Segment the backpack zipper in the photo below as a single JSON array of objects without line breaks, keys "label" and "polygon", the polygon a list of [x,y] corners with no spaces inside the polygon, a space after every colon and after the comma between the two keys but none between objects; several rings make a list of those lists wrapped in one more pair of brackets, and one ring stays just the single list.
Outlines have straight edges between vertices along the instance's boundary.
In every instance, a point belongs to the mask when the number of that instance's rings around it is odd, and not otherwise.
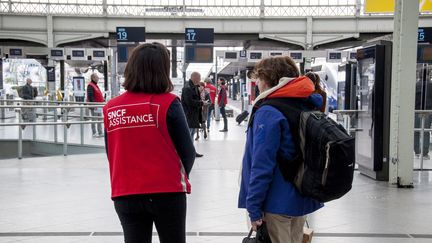
[{"label": "backpack zipper", "polygon": [[328,173],[328,169],[330,157],[330,146],[332,142],[328,142],[326,145],[325,150],[326,148],[326,161],[324,170],[322,176],[322,182],[321,180],[322,186],[325,186],[327,178]]}]

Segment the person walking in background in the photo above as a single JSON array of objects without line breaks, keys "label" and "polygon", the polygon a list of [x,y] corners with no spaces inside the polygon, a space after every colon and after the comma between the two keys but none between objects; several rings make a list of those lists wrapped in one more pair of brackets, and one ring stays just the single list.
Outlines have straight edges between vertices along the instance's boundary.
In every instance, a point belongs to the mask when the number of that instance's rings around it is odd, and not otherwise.
[{"label": "person walking in background", "polygon": [[218,95],[218,103],[220,110],[221,115],[222,115],[224,123],[224,128],[219,132],[227,132],[228,130],[227,118],[226,114],[225,107],[228,101],[227,92],[225,84],[226,84],[226,80],[224,78],[220,78],[218,81],[219,86],[220,84],[220,89]]},{"label": "person walking in background", "polygon": [[37,90],[36,88],[32,86],[32,80],[31,78],[27,78],[26,81],[26,85],[23,86],[21,91],[22,93],[21,98],[25,99],[26,100],[32,100],[38,95]]},{"label": "person walking in background", "polygon": [[[202,119],[202,107],[204,103],[201,98],[198,87],[201,79],[201,75],[197,72],[193,72],[189,80],[185,85],[182,90],[181,100],[183,107],[187,120],[191,139],[193,139],[195,134],[196,130],[200,128],[201,124],[200,122]],[[196,153],[196,157],[202,157],[202,154]]]},{"label": "person walking in background", "polygon": [[[302,242],[303,228],[307,215],[322,207],[322,203],[310,198],[301,196],[292,183],[285,180],[282,174],[279,163],[277,158],[282,158],[282,161],[291,161],[300,152],[293,141],[293,133],[287,120],[281,111],[272,106],[264,104],[267,99],[278,98],[305,98],[305,105],[319,107],[322,102],[320,95],[314,94],[314,84],[306,77],[299,77],[299,71],[294,61],[289,56],[265,58],[254,67],[253,79],[257,82],[260,94],[255,101],[247,131],[247,137],[241,172],[241,181],[238,204],[239,208],[246,208],[254,231],[265,222],[272,243],[297,243]],[[320,99],[307,99],[313,95]]]},{"label": "person walking in background", "polygon": [[[21,89],[20,93],[22,94],[19,96],[25,100],[32,100],[38,95],[36,87],[32,87],[32,79],[27,77],[26,81],[26,85],[24,85]],[[24,121],[32,122],[36,121],[36,116],[35,109],[31,108],[22,108],[22,117]],[[33,105],[34,102],[27,102],[23,104],[26,105]]]},{"label": "person walking in background", "polygon": [[195,158],[195,152],[182,106],[177,96],[169,93],[174,89],[170,79],[170,57],[165,46],[158,43],[146,43],[135,48],[126,66],[124,74],[125,78],[123,85],[126,92],[119,96],[110,100],[103,109],[104,115],[106,149],[109,161],[112,195],[115,208],[123,229],[125,243],[152,243],[153,227],[154,223],[161,243],[186,243],[186,194],[191,192],[189,177]]},{"label": "person walking in background", "polygon": [[[87,87],[87,102],[104,102],[104,98],[102,93],[97,84],[99,80],[98,74],[94,73],[90,76],[91,81],[89,83]],[[92,133],[93,137],[98,137],[103,136],[102,130],[102,126],[101,122],[96,124],[92,123],[91,125]],[[99,117],[102,115],[101,108],[89,108],[91,116]],[[99,119],[93,119],[91,120],[98,121],[100,120]],[[97,131],[96,129],[97,126]]]},{"label": "person walking in background", "polygon": [[200,136],[199,133],[200,133],[200,129],[204,134],[204,139],[208,138],[206,124],[206,119],[208,115],[208,112],[210,104],[210,96],[206,89],[205,88],[205,84],[204,82],[200,82],[199,88],[200,96],[201,100],[203,101],[201,121],[201,127],[196,133],[196,137],[195,140],[198,140]]},{"label": "person walking in background", "polygon": [[212,83],[211,78],[206,78],[205,81],[205,88],[206,90],[209,94],[211,103],[208,110],[207,121],[207,132],[209,132],[212,114],[213,111],[214,113],[215,107],[215,101],[217,90],[217,89]]},{"label": "person walking in background", "polygon": [[321,95],[323,100],[322,105],[321,107],[318,107],[318,110],[322,111],[320,112],[325,112],[326,108],[327,99],[327,95],[323,88],[321,86],[320,78],[318,74],[313,72],[309,72],[304,75],[307,77],[314,83],[315,89],[314,93],[319,94]]}]

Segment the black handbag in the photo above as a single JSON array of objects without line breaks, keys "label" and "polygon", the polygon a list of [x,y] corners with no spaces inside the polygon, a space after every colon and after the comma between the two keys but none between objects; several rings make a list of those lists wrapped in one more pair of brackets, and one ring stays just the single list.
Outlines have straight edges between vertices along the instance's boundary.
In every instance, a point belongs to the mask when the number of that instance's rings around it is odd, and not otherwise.
[{"label": "black handbag", "polygon": [[255,238],[252,238],[253,229],[251,228],[250,232],[249,232],[248,236],[243,239],[242,243],[271,243],[271,241],[268,232],[265,222],[264,221],[262,225],[258,227],[257,232]]}]

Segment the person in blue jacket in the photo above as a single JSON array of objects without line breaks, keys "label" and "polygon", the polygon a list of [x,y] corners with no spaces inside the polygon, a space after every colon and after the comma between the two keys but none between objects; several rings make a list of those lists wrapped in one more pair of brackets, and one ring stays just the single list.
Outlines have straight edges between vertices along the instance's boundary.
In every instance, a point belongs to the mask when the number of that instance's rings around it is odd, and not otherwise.
[{"label": "person in blue jacket", "polygon": [[[301,196],[293,184],[284,180],[276,160],[278,152],[287,160],[292,159],[297,153],[288,121],[280,111],[270,105],[261,105],[253,115],[252,124],[248,125],[247,138],[242,166],[240,191],[238,204],[239,208],[246,208],[254,231],[265,222],[272,243],[297,243],[302,242],[303,228],[307,215],[321,208],[323,204],[313,199]],[[314,85],[308,77],[299,77],[299,71],[295,63],[290,57],[273,57],[262,60],[254,67],[253,76],[261,93],[257,98],[254,105],[265,99],[278,98],[303,98],[318,108],[322,105],[322,97],[314,93]]]}]

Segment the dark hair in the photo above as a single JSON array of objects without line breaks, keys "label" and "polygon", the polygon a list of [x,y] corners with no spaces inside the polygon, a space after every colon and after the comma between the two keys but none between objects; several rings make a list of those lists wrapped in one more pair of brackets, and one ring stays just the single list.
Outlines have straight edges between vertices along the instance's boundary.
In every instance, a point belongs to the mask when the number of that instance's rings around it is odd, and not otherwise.
[{"label": "dark hair", "polygon": [[225,85],[226,81],[226,79],[222,77],[218,79],[220,80],[222,85]]},{"label": "dark hair", "polygon": [[289,77],[294,78],[299,77],[300,74],[296,64],[290,57],[286,56],[280,56],[276,57],[272,57],[268,58],[262,60],[256,64],[252,73],[251,77],[255,79],[258,78],[263,81],[265,81],[271,88],[277,85],[282,77]]},{"label": "dark hair", "polygon": [[315,90],[322,90],[322,88],[320,84],[320,78],[318,74],[313,72],[309,72],[304,75],[309,78],[314,84],[315,86]]},{"label": "dark hair", "polygon": [[155,94],[171,92],[173,89],[172,83],[169,77],[170,71],[170,57],[167,48],[162,44],[154,42],[155,43],[146,43],[139,46],[134,49],[129,59],[124,72],[125,80],[123,86],[127,91],[134,92],[155,93]]}]

